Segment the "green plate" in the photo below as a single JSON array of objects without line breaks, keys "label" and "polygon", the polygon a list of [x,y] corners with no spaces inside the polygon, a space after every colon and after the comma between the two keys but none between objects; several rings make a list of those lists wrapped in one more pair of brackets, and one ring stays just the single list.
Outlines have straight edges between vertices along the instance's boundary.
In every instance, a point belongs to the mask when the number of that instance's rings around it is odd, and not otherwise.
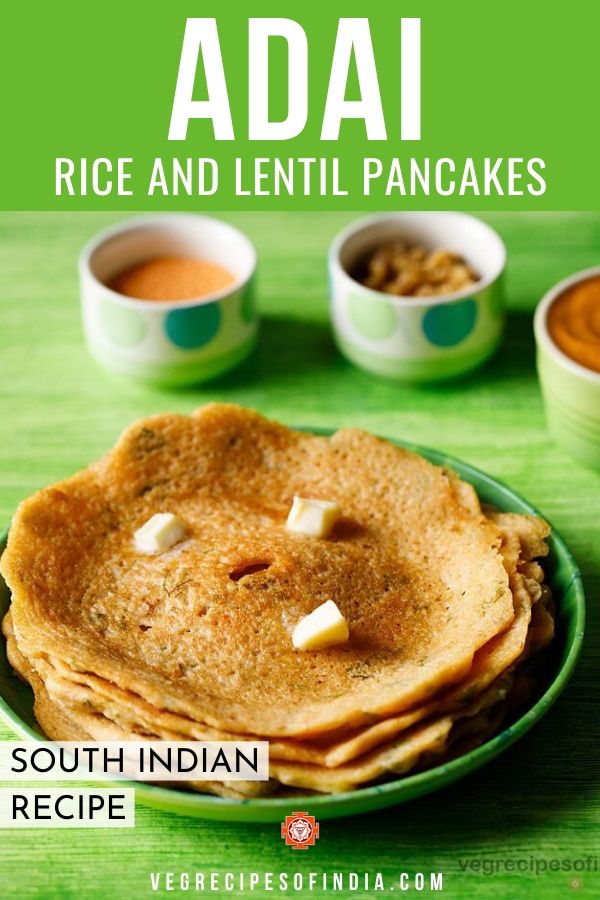
[{"label": "green plate", "polygon": [[[234,800],[136,783],[136,800],[142,804],[184,815],[231,821],[262,822],[280,821],[298,805],[322,819],[358,814],[402,803],[441,788],[472,772],[502,752],[528,731],[551,707],[571,677],[580,650],[585,620],[585,602],[580,573],[573,558],[561,537],[553,529],[550,541],[550,553],[545,571],[557,605],[557,630],[553,667],[546,690],[533,706],[520,718],[485,744],[447,763],[417,774],[381,784],[341,794],[304,797],[295,802],[293,798]],[[28,739],[44,740],[37,727],[33,714],[33,695],[31,689],[14,675],[7,660],[5,644],[2,640],[0,650],[0,714],[16,733]],[[504,511],[539,514],[536,509],[509,488],[473,467],[438,452],[399,441],[395,443],[416,451],[435,464],[450,466],[475,487],[482,500]],[[0,615],[4,615],[10,600],[9,590],[0,578]],[[0,553],[5,548],[6,534],[0,540]],[[314,430],[323,435],[331,432]]]}]

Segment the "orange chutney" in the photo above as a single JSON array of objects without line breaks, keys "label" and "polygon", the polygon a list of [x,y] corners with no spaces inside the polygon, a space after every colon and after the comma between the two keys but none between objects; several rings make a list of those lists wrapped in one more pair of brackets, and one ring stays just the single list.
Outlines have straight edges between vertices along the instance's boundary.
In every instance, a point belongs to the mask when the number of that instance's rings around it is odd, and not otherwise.
[{"label": "orange chutney", "polygon": [[154,301],[174,301],[201,298],[230,286],[235,280],[233,274],[223,267],[210,261],[192,258],[172,256],[154,258],[137,264],[117,274],[108,284],[111,289],[130,298]]},{"label": "orange chutney", "polygon": [[550,336],[559,349],[575,362],[593,371],[600,373],[600,274],[578,283],[569,288],[556,299],[549,309],[547,322]]}]

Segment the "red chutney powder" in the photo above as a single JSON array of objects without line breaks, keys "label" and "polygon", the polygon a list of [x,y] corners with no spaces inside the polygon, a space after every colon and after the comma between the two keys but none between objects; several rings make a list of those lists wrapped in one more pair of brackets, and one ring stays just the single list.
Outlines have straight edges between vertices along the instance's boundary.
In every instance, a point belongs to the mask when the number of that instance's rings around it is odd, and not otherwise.
[{"label": "red chutney powder", "polygon": [[138,263],[122,271],[107,283],[113,291],[134,299],[154,301],[174,301],[201,298],[219,291],[233,284],[235,278],[229,270],[215,263],[200,259],[173,256],[155,258]]}]

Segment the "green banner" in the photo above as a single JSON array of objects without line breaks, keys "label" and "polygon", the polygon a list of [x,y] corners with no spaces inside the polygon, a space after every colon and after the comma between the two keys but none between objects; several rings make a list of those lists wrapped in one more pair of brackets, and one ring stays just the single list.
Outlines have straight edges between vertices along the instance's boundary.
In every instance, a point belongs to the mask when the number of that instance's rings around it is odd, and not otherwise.
[{"label": "green banner", "polygon": [[597,72],[598,3],[577,0],[557,12],[545,3],[507,0],[500,6],[465,0],[447,4],[426,0],[315,3],[227,3],[125,4],[111,0],[95,7],[70,1],[57,4],[12,5],[3,16],[2,89],[5,132],[2,150],[0,196],[3,209],[248,209],[386,209],[435,208],[499,210],[595,209],[599,203],[597,113],[590,104]]}]

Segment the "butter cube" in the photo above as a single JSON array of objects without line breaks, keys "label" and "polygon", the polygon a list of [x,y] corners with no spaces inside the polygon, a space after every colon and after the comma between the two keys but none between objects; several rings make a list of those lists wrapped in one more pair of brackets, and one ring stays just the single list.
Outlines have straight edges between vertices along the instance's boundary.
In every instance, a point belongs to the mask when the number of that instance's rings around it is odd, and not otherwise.
[{"label": "butter cube", "polygon": [[317,538],[326,538],[341,515],[341,510],[335,502],[307,499],[294,495],[292,506],[287,519],[286,526],[288,530]]},{"label": "butter cube", "polygon": [[304,651],[322,649],[339,644],[345,643],[349,637],[348,623],[333,600],[328,600],[302,619],[295,627],[292,636],[292,641],[295,648]]},{"label": "butter cube", "polygon": [[184,524],[173,513],[156,513],[140,528],[134,534],[135,547],[140,551],[148,554],[164,552],[182,540],[186,530]]}]

